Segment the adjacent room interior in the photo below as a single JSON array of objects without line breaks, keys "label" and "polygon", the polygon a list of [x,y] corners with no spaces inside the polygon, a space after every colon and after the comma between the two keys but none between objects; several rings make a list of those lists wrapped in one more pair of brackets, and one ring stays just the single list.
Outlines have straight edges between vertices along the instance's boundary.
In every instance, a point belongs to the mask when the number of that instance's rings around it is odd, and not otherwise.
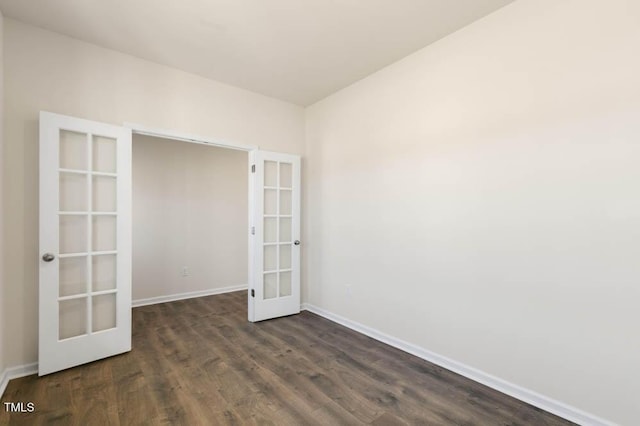
[{"label": "adjacent room interior", "polygon": [[248,287],[248,247],[247,243],[248,215],[248,157],[246,152],[194,143],[134,134],[132,142],[132,195],[133,201],[132,300],[134,307],[169,300],[243,290]]},{"label": "adjacent room interior", "polygon": [[[337,3],[312,0],[175,2],[151,0],[27,1],[0,0],[1,245],[0,254],[0,424],[166,424],[530,424],[633,425],[638,423],[639,368],[640,224],[640,2],[633,0],[411,0]],[[66,156],[72,144],[81,156]]]}]

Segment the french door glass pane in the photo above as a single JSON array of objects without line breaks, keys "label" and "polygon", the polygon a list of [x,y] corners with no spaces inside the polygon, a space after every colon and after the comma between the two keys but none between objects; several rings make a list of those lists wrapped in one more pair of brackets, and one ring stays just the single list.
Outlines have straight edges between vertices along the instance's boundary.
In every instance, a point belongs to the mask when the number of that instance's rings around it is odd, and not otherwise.
[{"label": "french door glass pane", "polygon": [[116,325],[116,293],[111,293],[109,294],[100,295],[92,297],[92,331],[94,332],[114,328]]},{"label": "french door glass pane", "polygon": [[87,317],[87,297],[77,299],[65,300],[59,302],[59,340],[86,334],[87,327],[86,323]]},{"label": "french door glass pane", "polygon": [[278,169],[278,163],[273,161],[264,161],[264,186],[271,187],[276,187],[278,183],[277,177]]},{"label": "french door glass pane", "polygon": [[264,299],[269,299],[277,297],[277,273],[265,273],[264,276]]},{"label": "french door glass pane", "polygon": [[116,178],[100,176],[93,176],[93,186],[92,190],[93,198],[93,203],[92,205],[93,211],[102,212],[116,212]]},{"label": "french door glass pane", "polygon": [[264,246],[264,266],[263,264],[264,271],[273,271],[277,269],[277,248],[274,244],[270,246]]},{"label": "french door glass pane", "polygon": [[291,245],[287,244],[286,244],[278,246],[280,250],[279,265],[279,269],[290,269],[291,267]]},{"label": "french door glass pane", "polygon": [[87,219],[88,215],[63,215],[59,217],[59,254],[78,253],[83,253],[88,251],[87,242],[88,237],[87,234],[88,228]]},{"label": "french door glass pane", "polygon": [[292,292],[291,291],[291,272],[282,272],[280,273],[280,277],[279,296],[281,297],[290,296]]},{"label": "french door glass pane", "polygon": [[292,191],[288,190],[280,190],[280,209],[279,213],[282,215],[292,215]]},{"label": "french door glass pane", "polygon": [[109,254],[107,255],[102,255],[92,256],[92,283],[93,291],[100,291],[114,289],[116,288],[116,277],[117,267],[115,254]]},{"label": "french door glass pane", "polygon": [[93,135],[93,142],[92,150],[93,160],[93,171],[111,173],[116,173],[116,139]]},{"label": "french door glass pane", "polygon": [[93,217],[92,248],[93,251],[109,251],[116,250],[116,216],[108,215],[97,215]]},{"label": "french door glass pane", "polygon": [[277,190],[273,189],[265,189],[264,194],[264,215],[273,215],[277,214]]},{"label": "french door glass pane", "polygon": [[59,211],[88,211],[87,183],[87,174],[68,173],[62,172],[59,175]]},{"label": "french door glass pane", "polygon": [[73,131],[60,130],[59,159],[59,168],[82,170],[88,170],[87,157],[87,135],[83,133],[71,132]]},{"label": "french door glass pane", "polygon": [[264,218],[264,242],[267,243],[273,242],[277,242],[277,218]]},{"label": "french door glass pane", "polygon": [[280,218],[280,229],[279,242],[291,242],[292,234],[292,225],[291,218]]},{"label": "french door glass pane", "polygon": [[280,188],[292,188],[292,165],[288,163],[280,163]]},{"label": "french door glass pane", "polygon": [[81,256],[79,257],[63,258],[59,259],[59,296],[61,297],[74,295],[84,293],[87,291],[87,256]]}]

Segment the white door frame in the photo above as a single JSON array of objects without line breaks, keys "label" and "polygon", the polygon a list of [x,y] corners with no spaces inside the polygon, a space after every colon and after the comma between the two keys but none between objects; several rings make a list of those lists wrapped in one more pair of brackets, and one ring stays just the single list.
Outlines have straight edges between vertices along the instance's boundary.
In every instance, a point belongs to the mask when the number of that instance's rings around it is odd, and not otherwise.
[{"label": "white door frame", "polygon": [[135,134],[150,136],[166,139],[176,140],[186,142],[218,147],[248,152],[260,149],[258,145],[241,144],[224,140],[207,138],[199,135],[192,134],[164,129],[154,128],[149,127],[134,123],[124,122],[123,127],[128,128]]},{"label": "white door frame", "polygon": [[183,132],[157,128],[153,128],[135,123],[125,122],[122,127],[130,129],[133,135],[137,134],[203,145],[236,150],[247,152],[248,194],[248,227],[247,231],[248,245],[248,286],[247,293],[248,319],[251,321],[253,317],[253,305],[251,302],[251,289],[254,288],[254,273],[253,269],[254,259],[254,249],[252,229],[253,229],[253,211],[255,204],[254,182],[255,174],[252,173],[252,163],[253,153],[259,150],[259,146],[255,145],[241,144],[224,140],[207,138],[202,136]]}]

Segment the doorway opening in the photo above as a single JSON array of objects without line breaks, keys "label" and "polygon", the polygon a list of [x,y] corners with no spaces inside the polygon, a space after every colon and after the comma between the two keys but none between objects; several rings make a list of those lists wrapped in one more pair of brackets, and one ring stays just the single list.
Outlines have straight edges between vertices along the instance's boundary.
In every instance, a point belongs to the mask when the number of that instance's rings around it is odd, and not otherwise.
[{"label": "doorway opening", "polygon": [[249,252],[247,234],[248,226],[248,153],[240,150],[202,143],[186,143],[182,140],[133,133],[132,141],[132,307],[242,290],[248,287]]}]

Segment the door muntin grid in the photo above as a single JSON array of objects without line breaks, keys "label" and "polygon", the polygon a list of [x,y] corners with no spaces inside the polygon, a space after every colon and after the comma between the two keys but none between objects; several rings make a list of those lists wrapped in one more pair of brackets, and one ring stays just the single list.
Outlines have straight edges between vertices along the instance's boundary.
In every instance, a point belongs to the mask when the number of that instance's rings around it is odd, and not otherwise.
[{"label": "door muntin grid", "polygon": [[291,278],[292,270],[292,252],[291,247],[293,243],[292,201],[293,195],[293,165],[289,162],[264,160],[263,190],[263,271],[263,300],[274,299],[292,296]]},{"label": "door muntin grid", "polygon": [[59,237],[58,292],[58,341],[116,328],[116,324],[117,231],[118,222],[117,199],[117,142],[115,138],[61,129],[59,133],[59,153],[58,176],[59,190],[58,233]]}]

